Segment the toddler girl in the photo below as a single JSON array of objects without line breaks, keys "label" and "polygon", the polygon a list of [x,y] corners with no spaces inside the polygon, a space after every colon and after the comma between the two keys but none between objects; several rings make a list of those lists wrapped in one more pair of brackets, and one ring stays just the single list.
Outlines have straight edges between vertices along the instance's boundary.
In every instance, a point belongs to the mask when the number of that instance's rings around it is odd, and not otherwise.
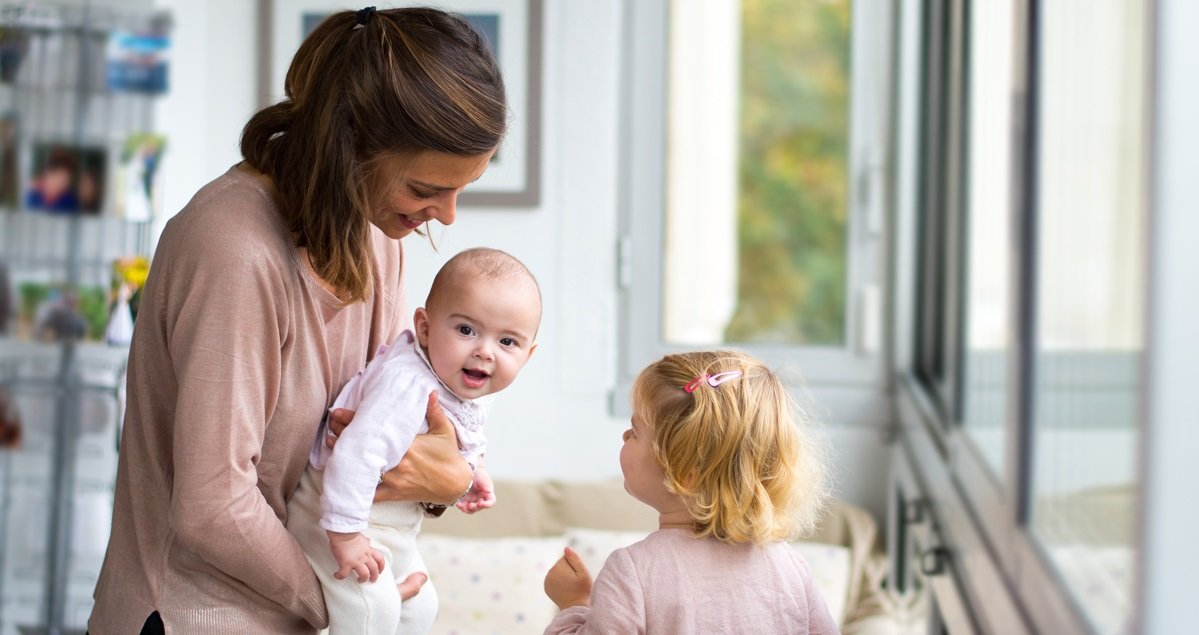
[{"label": "toddler girl", "polygon": [[632,426],[625,431],[620,460],[626,491],[660,513],[659,529],[640,542],[613,552],[593,582],[577,553],[568,548],[544,579],[546,594],[562,609],[544,633],[837,633],[837,626],[813,581],[808,563],[785,542],[812,528],[826,495],[822,452],[797,424],[792,403],[777,376],[756,360],[740,352],[717,351],[669,355],[642,371],[632,387]]}]

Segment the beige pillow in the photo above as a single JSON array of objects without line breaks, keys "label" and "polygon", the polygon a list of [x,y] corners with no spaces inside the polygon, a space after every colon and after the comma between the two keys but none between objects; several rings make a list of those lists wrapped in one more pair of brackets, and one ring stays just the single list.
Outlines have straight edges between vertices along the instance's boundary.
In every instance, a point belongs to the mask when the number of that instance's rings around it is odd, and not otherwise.
[{"label": "beige pillow", "polygon": [[423,534],[418,537],[418,546],[439,596],[440,609],[431,633],[449,635],[494,634],[510,635],[540,634],[557,613],[557,608],[544,593],[543,582],[545,574],[562,553],[565,541],[564,537],[479,539]]}]

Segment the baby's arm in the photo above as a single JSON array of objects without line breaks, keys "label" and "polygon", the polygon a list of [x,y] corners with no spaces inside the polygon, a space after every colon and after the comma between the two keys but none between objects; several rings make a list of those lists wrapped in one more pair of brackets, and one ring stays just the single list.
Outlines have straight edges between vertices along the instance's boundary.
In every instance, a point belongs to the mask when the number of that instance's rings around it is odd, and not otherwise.
[{"label": "baby's arm", "polygon": [[336,579],[345,579],[352,570],[359,582],[375,582],[384,567],[384,559],[381,553],[371,547],[369,538],[363,534],[358,532],[346,533],[327,531],[331,551],[338,564],[338,570],[333,574]]},{"label": "baby's arm", "polygon": [[472,514],[483,509],[489,508],[495,505],[496,499],[493,482],[483,463],[483,457],[480,456],[474,475],[474,481],[468,492],[454,505],[462,512]]}]

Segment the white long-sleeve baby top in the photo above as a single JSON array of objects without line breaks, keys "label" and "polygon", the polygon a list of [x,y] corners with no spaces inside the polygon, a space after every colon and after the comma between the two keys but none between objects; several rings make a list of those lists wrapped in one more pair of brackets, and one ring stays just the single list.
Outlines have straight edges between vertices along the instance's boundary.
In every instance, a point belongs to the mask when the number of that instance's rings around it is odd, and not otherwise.
[{"label": "white long-sleeve baby top", "polygon": [[440,406],[456,428],[461,455],[474,467],[485,450],[486,444],[483,428],[492,397],[488,396],[472,400],[459,398],[436,375],[411,330],[405,330],[391,345],[381,347],[372,361],[349,380],[337,397],[332,408],[345,408],[356,411],[352,423],[341,433],[333,451],[324,444],[327,422],[321,424],[310,454],[310,467],[323,471],[324,490],[321,497],[321,527],[330,531],[350,533],[365,530],[379,476],[395,467],[409,448],[415,435],[427,431],[426,411],[428,395],[433,389],[438,392]]}]

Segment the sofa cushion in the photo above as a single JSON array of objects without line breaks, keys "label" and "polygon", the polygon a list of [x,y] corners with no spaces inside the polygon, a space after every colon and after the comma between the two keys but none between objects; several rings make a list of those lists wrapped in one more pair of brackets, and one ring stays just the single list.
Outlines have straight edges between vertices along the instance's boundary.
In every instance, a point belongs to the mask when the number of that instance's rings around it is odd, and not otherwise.
[{"label": "sofa cushion", "polygon": [[630,545],[643,539],[650,532],[642,531],[613,531],[579,527],[569,527],[566,531],[567,544],[579,554],[593,578],[599,572],[609,555],[616,549]]},{"label": "sofa cushion", "polygon": [[845,623],[852,567],[850,549],[844,546],[824,543],[806,542],[792,542],[792,546],[809,563],[814,581],[820,590],[832,616],[840,626]]},{"label": "sofa cushion", "polygon": [[496,507],[469,516],[450,508],[442,517],[426,519],[421,532],[465,537],[526,536],[562,535],[567,526],[584,526],[612,530],[651,530],[657,527],[657,512],[626,493],[621,479],[572,482],[555,480],[535,481],[497,479],[495,483],[497,498]]},{"label": "sofa cushion", "polygon": [[561,554],[566,543],[563,537],[515,538],[467,538],[422,534],[418,539],[418,546],[439,596],[441,606],[431,633],[446,635],[519,635],[523,633],[541,634],[558,610],[543,592],[544,575]]},{"label": "sofa cushion", "polygon": [[497,480],[495,484],[497,500],[495,507],[472,514],[465,514],[451,507],[441,517],[423,519],[422,534],[432,533],[464,537],[519,537],[560,535],[563,530],[562,522],[558,516],[556,504],[558,489],[545,482],[507,481]]}]

